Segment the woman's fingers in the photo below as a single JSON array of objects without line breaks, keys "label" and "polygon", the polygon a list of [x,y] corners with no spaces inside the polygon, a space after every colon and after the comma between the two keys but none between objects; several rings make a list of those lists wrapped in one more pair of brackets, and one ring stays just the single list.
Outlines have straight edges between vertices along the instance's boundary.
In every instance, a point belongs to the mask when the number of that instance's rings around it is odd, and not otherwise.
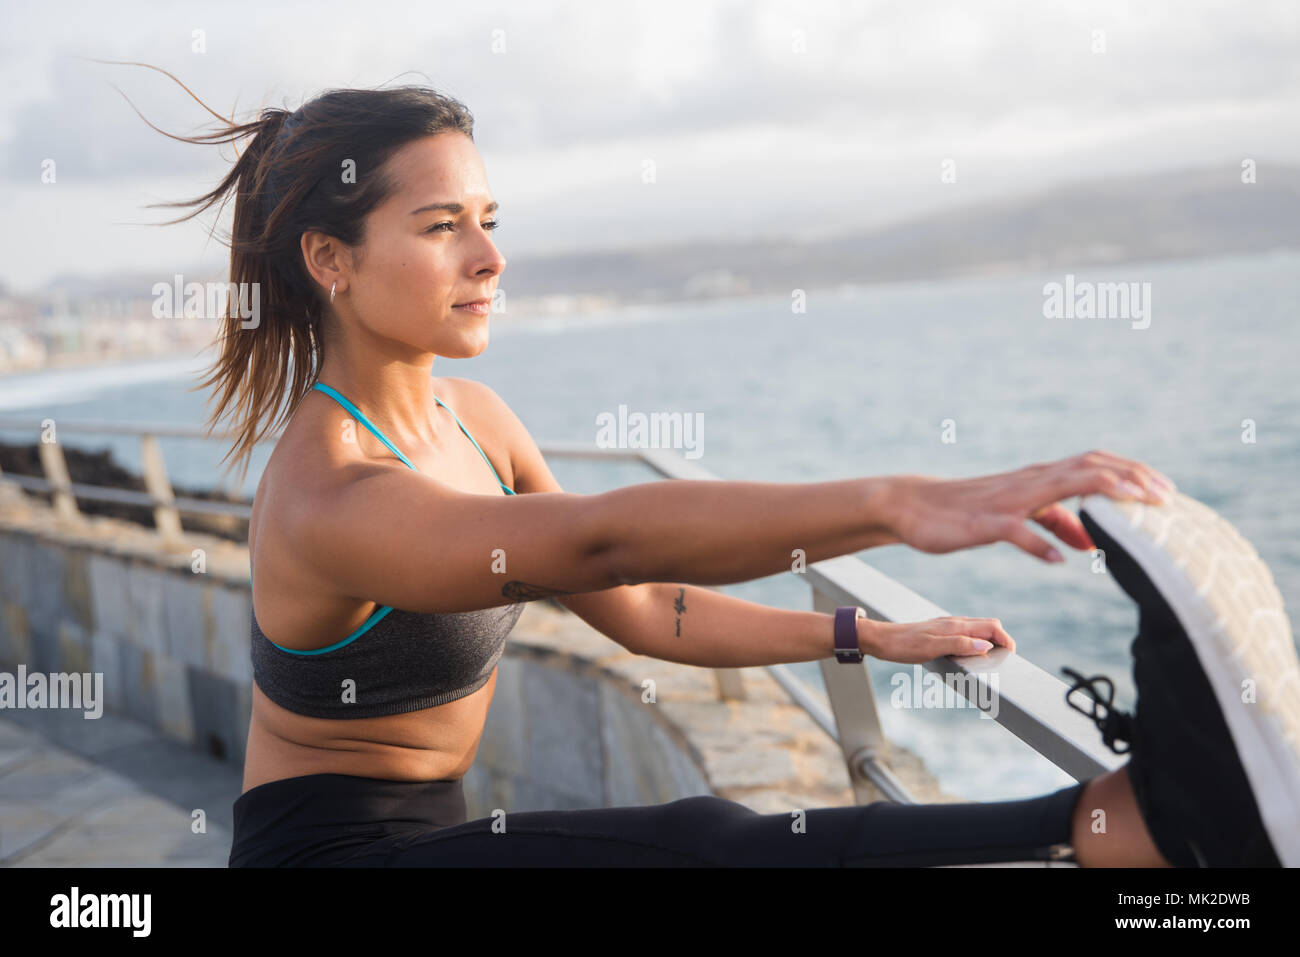
[{"label": "woman's fingers", "polygon": [[1015,641],[1004,628],[999,619],[993,618],[970,620],[981,629],[970,633],[979,637],[983,637],[994,642],[996,646],[1006,647],[1010,651],[1015,651]]},{"label": "woman's fingers", "polygon": [[1015,653],[1016,643],[997,618],[969,618],[948,616],[916,623],[898,623],[876,622],[875,639],[871,651],[874,656],[884,660],[905,663],[922,663],[946,655],[961,656],[982,655],[999,646]]},{"label": "woman's fingers", "polygon": [[944,644],[944,649],[935,653],[932,657],[938,657],[945,654],[960,655],[985,654],[994,647],[1004,647],[1014,653],[1016,646],[1014,640],[996,618],[964,618],[951,617],[938,620],[943,633],[939,638]]},{"label": "woman's fingers", "polygon": [[[1155,470],[1104,451],[1095,451],[1056,463],[1045,470],[1039,468],[1034,480],[1043,484],[1044,489],[1034,498],[1050,502],[1031,513],[1030,517],[1069,546],[1079,549],[1094,549],[1095,545],[1076,515],[1059,503],[1063,499],[1091,494],[1103,494],[1122,500],[1140,500],[1159,505],[1167,501],[1167,491],[1161,484],[1173,485]],[[1046,550],[1036,536],[1025,537],[1017,530],[1012,530],[1006,539],[1037,557],[1046,558]]]},{"label": "woman's fingers", "polygon": [[1139,484],[1150,485],[1149,479],[1164,487],[1166,491],[1176,491],[1176,485],[1168,476],[1146,463],[1116,455],[1102,450],[1097,450],[1096,454],[1107,458],[1114,469]]},{"label": "woman's fingers", "polygon": [[1025,525],[1023,520],[1014,516],[1004,515],[993,520],[996,527],[996,540],[1010,542],[1030,554],[1047,562],[1064,562],[1058,550],[1047,541],[1034,533]]},{"label": "woman's fingers", "polygon": [[1145,500],[1156,505],[1164,501],[1163,494],[1154,487],[1145,488],[1125,478],[1112,467],[1095,465],[1078,466],[1068,465],[1052,476],[1044,476],[1041,491],[1034,497],[1040,501],[1055,503],[1067,498],[1092,494],[1104,494],[1117,499]]},{"label": "woman's fingers", "polygon": [[1039,510],[1031,515],[1034,520],[1066,544],[1077,549],[1090,550],[1096,547],[1077,516],[1059,503],[1055,503]]},{"label": "woman's fingers", "polygon": [[[1148,493],[1153,491],[1167,493],[1175,490],[1175,485],[1169,478],[1147,464],[1119,456],[1104,450],[1095,450],[1062,461],[1074,470],[1096,468],[1107,470],[1115,475],[1120,483],[1127,482]],[[1142,492],[1134,493],[1134,497],[1143,497]]]}]

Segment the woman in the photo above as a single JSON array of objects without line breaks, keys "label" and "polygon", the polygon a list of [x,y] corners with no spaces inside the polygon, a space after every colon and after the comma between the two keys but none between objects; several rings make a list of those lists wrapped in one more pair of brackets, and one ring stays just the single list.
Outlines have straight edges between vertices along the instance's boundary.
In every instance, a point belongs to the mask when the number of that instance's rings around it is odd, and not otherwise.
[{"label": "woman", "polygon": [[[672,481],[631,486],[595,496],[564,493],[520,420],[489,387],[467,379],[431,377],[436,356],[475,357],[488,345],[490,305],[506,263],[492,241],[494,202],[463,105],[424,88],[328,91],[295,111],[264,110],[258,119],[190,142],[252,141],[223,181],[192,215],[234,194],[231,283],[257,283],[259,316],[227,319],[219,362],[203,384],[223,387],[215,420],[233,413],[238,440],[230,452],[243,461],[285,399],[292,413],[258,486],[251,522],[253,706],[230,865],[627,864],[932,864],[1049,858],[1102,866],[1201,863],[1185,853],[1201,839],[1183,819],[1152,829],[1152,796],[1140,803],[1126,768],[1031,800],[910,807],[888,804],[808,810],[806,833],[793,836],[787,815],[761,815],[718,797],[693,797],[658,806],[510,812],[505,820],[467,821],[461,779],[472,764],[492,696],[502,644],[526,602],[551,595],[605,634],[639,635],[635,651],[704,666],[738,667],[820,659],[834,653],[832,616],[767,608],[695,586],[743,581],[784,571],[795,546],[812,562],[893,542],[938,554],[1004,540],[1045,561],[1063,559],[1023,522],[1030,517],[1075,549],[1093,548],[1091,536],[1060,500],[1086,494],[1162,503],[1173,484],[1146,464],[1101,451],[982,478],[947,481],[913,475],[801,484]],[[1016,647],[996,618],[945,618],[911,624],[871,621],[850,612],[837,617],[840,639],[864,654],[902,663]],[[1106,833],[1094,833],[1097,808],[1107,812]]]}]

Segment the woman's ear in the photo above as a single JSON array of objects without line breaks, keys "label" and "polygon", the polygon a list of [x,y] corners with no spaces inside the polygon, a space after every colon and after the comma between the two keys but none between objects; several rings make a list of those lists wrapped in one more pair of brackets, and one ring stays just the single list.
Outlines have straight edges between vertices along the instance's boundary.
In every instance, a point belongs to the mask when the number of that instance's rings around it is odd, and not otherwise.
[{"label": "woman's ear", "polygon": [[327,294],[333,286],[336,293],[344,292],[355,268],[355,259],[351,250],[334,237],[317,230],[303,231],[300,242],[305,267],[315,283]]}]

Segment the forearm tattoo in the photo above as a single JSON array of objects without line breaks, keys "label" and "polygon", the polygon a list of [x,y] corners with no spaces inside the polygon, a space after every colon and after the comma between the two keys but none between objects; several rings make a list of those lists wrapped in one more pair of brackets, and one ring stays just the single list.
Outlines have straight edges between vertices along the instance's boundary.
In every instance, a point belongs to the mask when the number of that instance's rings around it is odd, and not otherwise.
[{"label": "forearm tattoo", "polygon": [[510,581],[503,586],[502,595],[514,601],[530,601],[558,595],[567,595],[575,593],[518,581]]},{"label": "forearm tattoo", "polygon": [[685,592],[684,588],[679,588],[679,595],[674,601],[673,606],[678,615],[676,622],[676,636],[680,637],[681,616],[686,610],[686,605],[684,599]]}]

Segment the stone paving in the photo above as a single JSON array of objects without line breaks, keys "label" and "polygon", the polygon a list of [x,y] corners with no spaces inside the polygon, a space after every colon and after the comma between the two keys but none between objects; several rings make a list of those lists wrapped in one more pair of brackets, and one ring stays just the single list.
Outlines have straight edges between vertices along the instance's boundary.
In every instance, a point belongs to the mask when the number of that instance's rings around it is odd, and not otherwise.
[{"label": "stone paving", "polygon": [[[230,848],[232,803],[240,794],[242,774],[228,762],[211,758],[128,717],[108,713],[88,721],[78,711],[50,710],[7,710],[0,719],[0,867],[226,867]],[[206,833],[195,833],[193,811],[204,811]]]}]

